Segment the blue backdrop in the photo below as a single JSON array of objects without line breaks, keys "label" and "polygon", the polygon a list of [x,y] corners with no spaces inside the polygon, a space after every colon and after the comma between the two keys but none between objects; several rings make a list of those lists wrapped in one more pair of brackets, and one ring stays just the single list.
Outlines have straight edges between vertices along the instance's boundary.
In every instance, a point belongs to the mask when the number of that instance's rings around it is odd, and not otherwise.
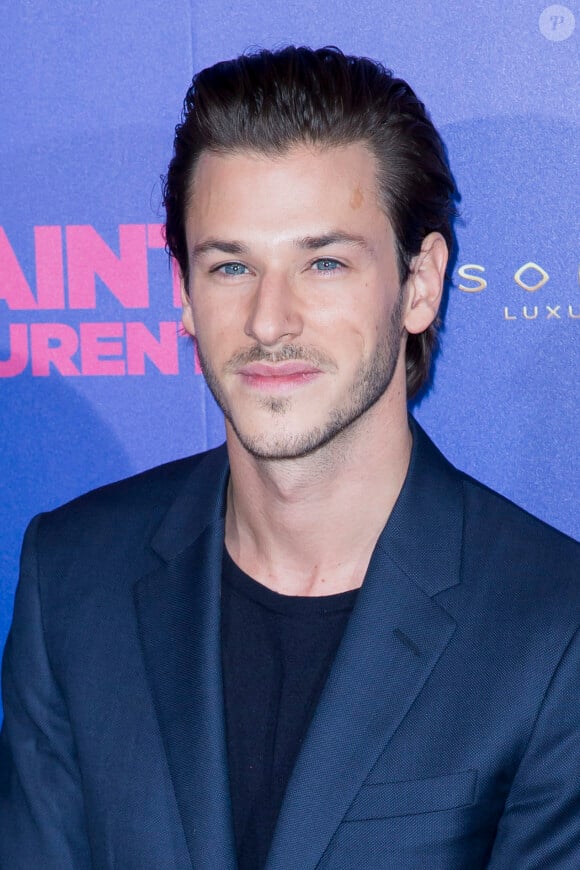
[{"label": "blue backdrop", "polygon": [[580,297],[575,192],[578,186],[578,4],[552,5],[532,0],[501,0],[377,2],[320,1],[314,14],[312,3],[272,0],[267,4],[207,0],[203,3],[103,0],[81,5],[73,0],[29,0],[4,7],[0,30],[2,65],[0,110],[0,478],[1,482],[0,649],[9,626],[21,536],[30,517],[97,485],[215,444],[222,438],[222,421],[195,367],[190,344],[178,332],[179,315],[171,271],[161,245],[160,175],[165,171],[182,100],[194,70],[254,46],[337,44],[346,51],[378,58],[409,81],[428,106],[445,139],[462,198],[454,286],[450,289],[434,387],[414,412],[451,460],[550,523],[578,537],[578,396]]}]

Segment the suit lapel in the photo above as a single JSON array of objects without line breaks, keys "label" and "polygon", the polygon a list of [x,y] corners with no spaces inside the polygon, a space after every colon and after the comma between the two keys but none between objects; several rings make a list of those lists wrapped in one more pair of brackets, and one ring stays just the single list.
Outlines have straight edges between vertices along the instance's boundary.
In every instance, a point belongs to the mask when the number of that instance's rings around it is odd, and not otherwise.
[{"label": "suit lapel", "polygon": [[281,870],[288,867],[288,856],[292,856],[292,866],[303,868],[315,867],[370,770],[401,722],[432,670],[454,631],[455,625],[451,617],[409,581],[382,551],[376,551],[361,593],[289,784],[270,853],[267,870]]},{"label": "suit lapel", "polygon": [[455,630],[455,621],[432,597],[435,593],[459,582],[462,512],[461,490],[457,474],[413,422],[414,448],[407,479],[397,503],[378,542],[332,670],[290,780],[269,855],[267,870],[284,870],[291,855],[292,867],[315,868],[356,794],[425,683]]},{"label": "suit lapel", "polygon": [[220,599],[221,565],[224,535],[223,510],[227,466],[224,453],[208,457],[172,507],[154,539],[154,547],[166,563],[138,582],[134,591],[143,654],[160,730],[193,867],[197,870],[236,867],[231,815],[223,703],[220,637]]}]

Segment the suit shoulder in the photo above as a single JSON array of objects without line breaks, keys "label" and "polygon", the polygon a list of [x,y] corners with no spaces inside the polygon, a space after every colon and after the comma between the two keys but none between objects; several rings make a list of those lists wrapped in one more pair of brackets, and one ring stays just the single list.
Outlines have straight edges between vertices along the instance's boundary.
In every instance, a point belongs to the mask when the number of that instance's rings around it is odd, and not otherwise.
[{"label": "suit shoulder", "polygon": [[434,496],[451,511],[458,506],[460,498],[464,519],[464,528],[474,545],[488,543],[498,540],[506,547],[523,541],[530,546],[556,552],[565,552],[576,561],[580,556],[580,543],[541,520],[496,491],[452,464],[412,417],[411,426],[416,447],[416,462],[415,473],[419,472],[422,480],[427,480]]},{"label": "suit shoulder", "polygon": [[44,515],[42,519],[42,525],[46,531],[79,525],[93,524],[105,516],[109,524],[113,517],[122,522],[124,516],[130,515],[133,520],[138,515],[152,514],[162,515],[186,483],[199,471],[203,476],[203,468],[207,461],[222,461],[225,451],[223,446],[187,457],[165,463],[123,479],[97,488],[81,495]]},{"label": "suit shoulder", "polygon": [[463,483],[464,501],[464,537],[463,558],[470,574],[486,574],[498,589],[510,587],[523,604],[531,605],[533,601],[541,601],[544,608],[567,614],[577,625],[580,618],[580,543],[531,514],[505,497],[460,471]]},{"label": "suit shoulder", "polygon": [[174,461],[91,491],[52,511],[35,518],[29,526],[22,549],[22,565],[33,566],[41,586],[41,594],[47,607],[78,598],[103,588],[120,590],[131,586],[135,579],[159,565],[159,556],[152,544],[160,530],[167,527],[168,519],[178,541],[182,542],[192,528],[201,529],[221,499],[216,487],[216,480],[221,480],[227,471],[227,454],[224,446],[184,459]]},{"label": "suit shoulder", "polygon": [[528,539],[550,544],[558,548],[563,547],[580,557],[580,543],[571,537],[542,520],[500,493],[462,471],[458,471],[462,480],[466,506],[470,514],[486,520],[483,526],[495,531],[500,526],[509,524],[513,534],[522,534]]}]

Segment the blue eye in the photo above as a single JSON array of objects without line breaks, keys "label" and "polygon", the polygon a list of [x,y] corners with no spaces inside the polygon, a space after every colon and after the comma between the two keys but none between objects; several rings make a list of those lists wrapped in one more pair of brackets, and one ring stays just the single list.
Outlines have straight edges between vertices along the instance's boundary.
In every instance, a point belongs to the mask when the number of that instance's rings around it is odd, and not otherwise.
[{"label": "blue eye", "polygon": [[342,263],[334,259],[328,258],[322,258],[317,260],[313,263],[313,267],[318,271],[325,272],[330,272],[335,271],[342,268]]},{"label": "blue eye", "polygon": [[247,267],[239,262],[232,262],[230,263],[223,264],[217,268],[215,271],[223,272],[222,273],[229,276],[239,276],[245,274],[247,271]]}]

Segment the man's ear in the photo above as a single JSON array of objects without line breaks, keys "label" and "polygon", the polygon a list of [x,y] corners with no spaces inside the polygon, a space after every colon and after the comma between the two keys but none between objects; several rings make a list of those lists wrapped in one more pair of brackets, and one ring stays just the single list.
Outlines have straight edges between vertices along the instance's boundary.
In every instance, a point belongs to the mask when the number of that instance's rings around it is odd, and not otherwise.
[{"label": "man's ear", "polygon": [[184,329],[190,336],[195,337],[195,329],[193,312],[191,300],[185,280],[180,270],[180,282],[182,306],[182,324]]},{"label": "man's ear", "polygon": [[409,276],[407,280],[407,301],[404,325],[408,333],[417,334],[425,331],[436,318],[441,301],[445,279],[445,272],[448,260],[448,249],[445,240],[439,232],[433,232],[424,238],[420,251],[412,260]]}]

